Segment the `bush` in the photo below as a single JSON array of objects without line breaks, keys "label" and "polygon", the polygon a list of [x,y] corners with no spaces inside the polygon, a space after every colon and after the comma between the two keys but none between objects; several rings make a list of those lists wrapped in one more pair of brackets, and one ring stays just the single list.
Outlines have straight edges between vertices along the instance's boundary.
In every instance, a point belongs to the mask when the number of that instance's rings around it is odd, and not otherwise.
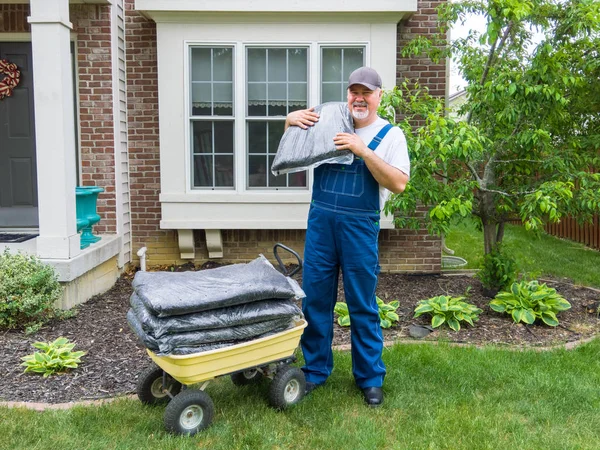
[{"label": "bush", "polygon": [[415,318],[427,313],[432,316],[431,327],[436,328],[446,322],[453,331],[459,331],[461,327],[460,323],[464,321],[473,326],[482,310],[471,304],[465,302],[465,297],[453,297],[442,295],[432,298],[420,301],[415,309]]},{"label": "bush", "polygon": [[493,293],[492,298],[498,291],[506,289],[512,284],[516,277],[517,269],[515,260],[502,252],[498,246],[489,253],[484,256],[480,269],[475,276],[480,280],[484,288]]},{"label": "bush", "polygon": [[571,307],[570,303],[557,293],[555,289],[549,287],[545,284],[540,284],[537,280],[527,281],[516,282],[512,284],[509,291],[505,292],[500,292],[490,303],[490,307],[497,312],[506,313],[511,315],[515,323],[523,322],[529,324],[533,324],[535,320],[540,319],[549,326],[557,326],[559,323],[556,314],[561,311],[567,310]]},{"label": "bush", "polygon": [[[397,300],[392,301],[387,304],[380,298],[376,296],[380,319],[380,324],[382,328],[390,328],[395,323],[399,321],[399,315],[395,312],[399,306],[399,301]],[[343,302],[337,302],[334,309],[335,313],[338,314],[338,324],[341,326],[350,326],[350,317],[347,304]]]},{"label": "bush", "polygon": [[34,329],[56,315],[55,302],[61,297],[62,291],[53,267],[43,263],[34,256],[20,253],[11,255],[6,248],[0,256],[0,328],[11,328],[33,326]]}]

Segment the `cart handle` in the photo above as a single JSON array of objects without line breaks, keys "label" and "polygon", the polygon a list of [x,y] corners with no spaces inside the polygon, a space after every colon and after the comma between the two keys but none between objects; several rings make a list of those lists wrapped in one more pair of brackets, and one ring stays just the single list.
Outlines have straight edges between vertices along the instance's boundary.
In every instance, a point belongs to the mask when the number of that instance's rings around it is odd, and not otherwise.
[{"label": "cart handle", "polygon": [[[291,277],[302,269],[303,263],[301,258],[297,252],[286,246],[280,243],[276,243],[273,248],[273,252],[283,274],[288,277]],[[289,273],[288,273],[286,268],[282,261],[277,252],[278,246],[285,250],[289,252],[297,258],[298,262],[298,266]]]}]

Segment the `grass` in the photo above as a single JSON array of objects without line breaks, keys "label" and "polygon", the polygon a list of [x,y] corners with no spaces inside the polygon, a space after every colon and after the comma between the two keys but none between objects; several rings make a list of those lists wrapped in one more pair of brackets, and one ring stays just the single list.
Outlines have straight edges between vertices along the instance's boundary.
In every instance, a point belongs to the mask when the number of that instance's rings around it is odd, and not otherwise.
[{"label": "grass", "polygon": [[[521,272],[541,275],[567,278],[578,284],[589,286],[600,287],[600,252],[586,247],[581,244],[544,234],[537,236],[520,226],[512,225],[507,225],[503,245],[505,250],[516,259]],[[483,237],[482,232],[477,230],[475,224],[471,222],[464,222],[453,227],[446,237],[446,245],[455,251],[455,255],[465,259],[469,262],[464,268],[477,269],[483,257]]]},{"label": "grass", "polygon": [[[348,353],[335,352],[335,370],[327,384],[287,411],[278,412],[267,406],[268,384],[238,388],[226,377],[215,380],[207,389],[215,404],[216,410],[212,426],[195,437],[174,436],[165,432],[162,420],[165,407],[146,407],[135,399],[125,399],[98,407],[76,407],[69,410],[37,412],[24,409],[0,408],[0,449],[234,449],[475,449],[595,449],[599,447],[600,411],[600,338],[570,351],[558,350],[543,352],[528,350],[518,352],[497,348],[452,347],[444,343],[421,345],[400,344],[385,350],[384,357],[388,370],[385,387],[386,396],[383,408],[372,410],[365,406],[351,376],[351,359]],[[536,239],[519,227],[508,226],[504,245],[515,257],[523,271],[568,278],[578,283],[600,287],[600,253],[577,244],[546,236]],[[482,236],[471,223],[453,227],[447,238],[447,245],[470,262],[467,267],[476,268],[483,254]]]},{"label": "grass", "polygon": [[134,400],[126,399],[99,407],[78,407],[65,411],[34,412],[29,410],[0,408],[0,447],[7,449],[290,449],[497,449],[517,448],[538,449],[598,449],[598,430],[600,426],[600,339],[571,351],[559,350],[548,352],[526,351],[518,352],[497,348],[459,348],[446,345],[398,345],[385,350],[384,361],[388,367],[385,404],[379,409],[368,409],[351,378],[351,361],[348,353],[335,352],[335,371],[324,387],[314,392],[298,405],[284,412],[273,411],[266,403],[268,384],[236,388],[227,377],[216,380],[207,389],[217,407],[212,427],[193,437],[173,436],[165,433],[162,422],[164,407],[147,407]]}]

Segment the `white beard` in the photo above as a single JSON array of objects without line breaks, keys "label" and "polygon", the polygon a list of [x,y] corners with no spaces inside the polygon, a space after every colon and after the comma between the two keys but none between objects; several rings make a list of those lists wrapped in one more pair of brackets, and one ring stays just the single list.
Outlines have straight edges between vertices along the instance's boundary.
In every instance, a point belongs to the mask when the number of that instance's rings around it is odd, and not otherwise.
[{"label": "white beard", "polygon": [[367,118],[369,114],[369,110],[367,109],[364,111],[360,112],[353,109],[351,112],[354,118],[360,120],[366,119]]}]

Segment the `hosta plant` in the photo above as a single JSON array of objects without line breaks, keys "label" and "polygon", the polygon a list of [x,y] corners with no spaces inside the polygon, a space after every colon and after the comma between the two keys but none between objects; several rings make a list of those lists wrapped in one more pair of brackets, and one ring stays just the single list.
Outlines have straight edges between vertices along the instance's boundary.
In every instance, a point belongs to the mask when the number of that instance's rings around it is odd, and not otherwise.
[{"label": "hosta plant", "polygon": [[[378,306],[381,328],[390,328],[395,323],[399,321],[399,315],[395,312],[399,306],[399,302],[397,299],[386,304],[383,300],[376,296],[376,299]],[[338,315],[338,324],[341,326],[350,326],[350,317],[347,304],[343,302],[337,302],[333,311]]]},{"label": "hosta plant", "polygon": [[471,304],[464,301],[466,297],[453,297],[444,295],[440,295],[432,298],[420,301],[415,309],[415,318],[425,314],[429,314],[433,317],[431,324],[434,329],[445,323],[454,331],[459,331],[461,327],[461,322],[466,322],[473,326],[482,310]]},{"label": "hosta plant", "polygon": [[69,343],[68,338],[61,337],[50,343],[40,342],[36,342],[31,345],[41,351],[21,358],[24,362],[21,365],[26,367],[24,372],[31,372],[43,374],[44,378],[56,373],[63,373],[70,369],[77,368],[81,362],[80,358],[86,353],[82,351],[73,351],[76,343]]},{"label": "hosta plant", "polygon": [[490,307],[497,312],[510,314],[515,323],[523,322],[527,324],[533,324],[537,319],[541,319],[544,323],[550,326],[557,326],[559,323],[556,314],[561,311],[567,310],[571,307],[570,303],[557,293],[555,289],[548,287],[545,283],[540,284],[537,280],[528,281],[514,282],[508,291],[500,292],[490,303]]}]

